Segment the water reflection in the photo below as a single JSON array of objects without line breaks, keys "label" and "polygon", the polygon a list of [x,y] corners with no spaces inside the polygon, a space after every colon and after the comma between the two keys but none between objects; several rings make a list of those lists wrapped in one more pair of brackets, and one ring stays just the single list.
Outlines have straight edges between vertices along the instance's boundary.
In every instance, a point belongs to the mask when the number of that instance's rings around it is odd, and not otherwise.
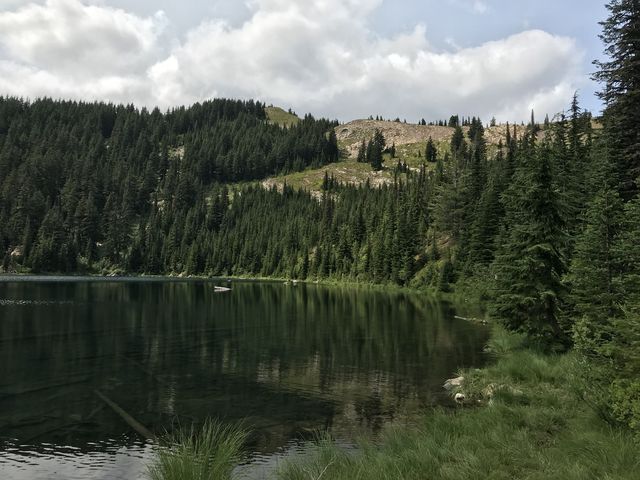
[{"label": "water reflection", "polygon": [[0,464],[22,452],[64,455],[61,446],[73,449],[73,455],[109,452],[108,444],[120,451],[140,451],[140,441],[123,421],[95,394],[95,389],[104,393],[152,431],[161,432],[213,416],[233,421],[243,419],[253,430],[251,449],[262,454],[277,451],[292,439],[303,438],[318,428],[327,428],[347,438],[362,429],[376,433],[386,422],[410,422],[423,407],[446,401],[440,389],[443,381],[460,367],[482,363],[481,349],[487,330],[453,318],[452,307],[420,295],[312,285],[287,286],[274,283],[233,283],[231,292],[215,293],[212,282],[100,282],[88,281],[0,282],[0,441]]}]

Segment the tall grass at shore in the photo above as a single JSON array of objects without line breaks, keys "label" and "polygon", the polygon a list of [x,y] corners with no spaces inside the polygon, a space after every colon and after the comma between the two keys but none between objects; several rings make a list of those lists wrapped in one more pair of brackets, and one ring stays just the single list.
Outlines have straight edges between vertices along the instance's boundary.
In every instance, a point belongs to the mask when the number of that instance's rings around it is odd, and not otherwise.
[{"label": "tall grass at shore", "polygon": [[580,399],[579,384],[575,375],[577,360],[574,354],[549,355],[522,344],[524,339],[497,328],[486,349],[496,358],[491,366],[462,372],[466,380],[458,391],[465,394],[466,403],[453,413],[437,409],[426,414],[417,429],[389,428],[378,443],[362,443],[359,453],[346,452],[325,439],[321,441],[317,452],[312,456],[286,464],[278,473],[281,480],[300,480],[312,478],[361,480],[394,479],[466,480],[473,479],[561,479],[571,480],[602,479],[637,479],[640,471],[640,445],[631,433],[610,427],[587,405]]},{"label": "tall grass at shore", "polygon": [[148,468],[148,475],[151,480],[223,480],[231,478],[231,474],[233,469],[239,461],[246,436],[245,431],[237,426],[225,426],[215,420],[207,420],[199,431],[193,428],[180,430],[176,433],[167,436],[162,445],[158,447],[155,460]]}]

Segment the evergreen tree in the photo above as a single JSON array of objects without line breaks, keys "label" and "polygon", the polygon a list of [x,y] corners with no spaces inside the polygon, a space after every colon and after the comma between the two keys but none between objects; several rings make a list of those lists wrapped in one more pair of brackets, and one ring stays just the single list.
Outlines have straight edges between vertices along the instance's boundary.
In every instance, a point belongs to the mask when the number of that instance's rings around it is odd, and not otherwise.
[{"label": "evergreen tree", "polygon": [[425,157],[427,161],[436,163],[437,159],[437,149],[431,137],[430,136],[427,142],[426,147]]},{"label": "evergreen tree", "polygon": [[461,127],[456,126],[453,134],[451,140],[450,148],[453,155],[459,155],[462,151],[465,145],[464,134]]},{"label": "evergreen tree", "polygon": [[568,278],[571,286],[571,300],[575,307],[574,314],[579,318],[586,317],[588,322],[597,324],[619,313],[619,308],[623,299],[619,278],[622,260],[620,251],[616,251],[615,244],[622,225],[622,202],[614,186],[610,185],[610,178],[603,172],[600,186],[584,215],[584,229],[577,239],[575,252]]},{"label": "evergreen tree", "polygon": [[632,198],[640,189],[635,182],[640,173],[640,129],[633,127],[640,124],[640,63],[636,60],[640,55],[640,3],[636,0],[610,0],[607,6],[609,13],[607,20],[601,23],[603,30],[600,36],[606,48],[607,61],[595,61],[598,70],[594,77],[603,84],[603,89],[599,94],[606,106],[604,117],[606,134],[608,138],[610,152],[617,171],[620,191],[625,200]]},{"label": "evergreen tree", "polygon": [[357,157],[357,162],[362,163],[364,163],[368,160],[366,159],[367,153],[367,148],[365,144],[365,140],[363,139],[361,144],[358,150]]},{"label": "evergreen tree", "polygon": [[[499,232],[504,213],[504,208],[501,201],[501,197],[506,187],[505,168],[505,159],[500,148],[498,155],[492,166],[488,181],[481,194],[471,226],[469,246],[469,257],[470,267],[476,264],[486,266],[493,261],[496,248],[495,242]],[[473,267],[466,270],[473,271]]]},{"label": "evergreen tree", "polygon": [[[564,335],[560,326],[558,309],[563,289],[561,280],[566,268],[562,253],[566,238],[564,230],[564,216],[562,202],[553,186],[551,150],[547,142],[537,146],[531,144],[522,154],[513,182],[505,194],[506,222],[506,232],[504,242],[498,252],[493,266],[496,278],[495,297],[492,306],[493,315],[510,329],[525,332],[549,344],[554,341],[563,341]],[[532,140],[524,139],[525,143]]]},{"label": "evergreen tree", "polygon": [[621,259],[621,284],[623,295],[628,305],[635,309],[640,308],[640,248],[638,248],[638,239],[640,239],[640,196],[636,196],[635,198],[625,204],[624,209],[621,232],[616,240],[615,249],[615,255]]},{"label": "evergreen tree", "polygon": [[383,157],[383,152],[385,148],[385,140],[383,134],[376,128],[373,139],[371,140],[367,149],[367,160],[371,165],[373,169],[377,171],[382,169]]}]

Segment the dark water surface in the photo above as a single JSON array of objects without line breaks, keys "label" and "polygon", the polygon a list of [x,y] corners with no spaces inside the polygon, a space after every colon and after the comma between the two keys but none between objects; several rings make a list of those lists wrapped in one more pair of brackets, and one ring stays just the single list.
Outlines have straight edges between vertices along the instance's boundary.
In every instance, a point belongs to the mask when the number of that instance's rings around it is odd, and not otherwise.
[{"label": "dark water surface", "polygon": [[241,420],[252,429],[247,464],[236,472],[242,477],[263,478],[281,459],[306,449],[314,431],[328,429],[345,444],[361,433],[377,434],[385,424],[413,424],[427,406],[448,403],[441,383],[459,368],[483,363],[482,347],[488,335],[486,328],[455,319],[454,306],[416,294],[344,287],[247,282],[233,282],[229,292],[215,293],[214,285],[227,285],[225,281],[116,280],[0,277],[0,479],[144,479],[145,467],[153,455],[152,446],[139,436],[95,393],[101,392],[156,434],[213,417],[232,422]]}]

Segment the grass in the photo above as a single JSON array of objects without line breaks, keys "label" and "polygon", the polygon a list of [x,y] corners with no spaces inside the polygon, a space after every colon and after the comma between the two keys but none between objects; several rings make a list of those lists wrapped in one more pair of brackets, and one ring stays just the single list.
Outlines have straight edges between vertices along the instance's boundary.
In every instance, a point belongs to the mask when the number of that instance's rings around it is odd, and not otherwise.
[{"label": "grass", "polygon": [[[396,157],[408,165],[413,168],[420,168],[423,163],[429,168],[434,168],[435,164],[427,162],[425,157],[426,141],[425,142],[413,143],[396,146]],[[435,144],[442,157],[444,156],[444,152],[449,150],[449,141],[436,141]]]},{"label": "grass", "polygon": [[579,399],[574,372],[578,368],[573,354],[549,356],[524,345],[524,338],[507,333],[497,327],[486,350],[496,358],[494,364],[484,369],[460,372],[466,379],[459,391],[464,392],[469,406],[460,408],[454,413],[438,410],[427,413],[418,428],[411,430],[392,428],[385,432],[380,444],[363,441],[359,453],[344,452],[326,439],[320,440],[317,452],[304,460],[286,464],[278,473],[282,480],[323,479],[377,480],[388,479],[506,479],[565,479],[569,480],[602,479],[637,479],[640,468],[640,446],[630,433],[611,428]]},{"label": "grass", "polygon": [[[359,184],[363,184],[369,179],[373,185],[379,185],[385,183],[391,183],[393,180],[393,173],[388,169],[378,172],[374,172],[369,164],[365,163],[360,163],[350,160],[329,164],[317,169],[307,169],[303,171],[271,178],[262,183],[269,185],[275,184],[280,185],[286,184],[297,189],[301,188],[310,191],[320,191],[325,173],[326,172],[337,180],[342,183]],[[395,163],[385,166],[392,167]]]},{"label": "grass", "polygon": [[266,111],[268,122],[276,124],[282,126],[290,126],[295,125],[300,122],[300,118],[293,114],[286,111],[281,108],[271,106],[273,107],[266,107]]},{"label": "grass", "polygon": [[163,445],[158,448],[154,462],[148,469],[148,475],[151,480],[222,480],[231,478],[232,470],[238,463],[245,440],[246,434],[241,428],[234,426],[225,426],[213,420],[207,420],[200,430],[196,431],[193,427],[187,430],[179,430],[178,433],[167,436]]}]

